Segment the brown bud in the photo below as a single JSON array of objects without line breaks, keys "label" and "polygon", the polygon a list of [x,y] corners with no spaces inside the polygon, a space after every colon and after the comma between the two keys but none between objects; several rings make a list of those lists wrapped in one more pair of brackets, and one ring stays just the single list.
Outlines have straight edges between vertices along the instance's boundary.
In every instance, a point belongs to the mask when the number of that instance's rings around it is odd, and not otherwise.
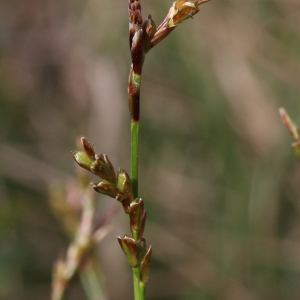
[{"label": "brown bud", "polygon": [[138,256],[137,244],[135,240],[132,238],[125,235],[123,239],[122,239],[119,237],[118,236],[118,241],[120,245],[126,256],[129,263],[133,268],[137,267],[139,263]]},{"label": "brown bud", "polygon": [[108,172],[101,162],[97,153],[95,157],[96,159],[91,169],[93,173],[101,178],[106,180],[110,179],[109,173]]},{"label": "brown bud", "polygon": [[152,252],[152,248],[153,247],[149,246],[148,250],[142,262],[141,261],[141,266],[140,281],[145,284],[146,283],[147,283],[149,276],[149,272],[151,261]]},{"label": "brown bud", "polygon": [[95,158],[95,153],[93,144],[87,141],[85,137],[82,137],[81,140],[81,142],[83,146],[84,150],[91,160],[94,160]]},{"label": "brown bud", "polygon": [[[115,182],[115,173],[113,168],[111,164],[106,155],[100,155],[100,157],[97,153],[95,156],[95,160],[91,168],[91,172],[93,172],[93,173],[101,178],[111,182]],[[106,156],[106,160],[105,158]]]},{"label": "brown bud", "polygon": [[80,166],[88,170],[94,174],[105,180],[109,181],[113,183],[116,181],[116,177],[114,169],[106,154],[102,155],[95,154],[95,152],[93,144],[87,141],[83,136],[81,139],[82,146],[83,144],[84,151],[73,151],[72,153],[75,160]]},{"label": "brown bud", "polygon": [[114,185],[110,183],[105,180],[103,180],[98,183],[98,184],[93,186],[93,189],[97,192],[104,194],[117,199],[118,201],[122,201],[123,200],[122,195],[119,191]]},{"label": "brown bud", "polygon": [[166,17],[162,23],[158,27],[151,41],[151,48],[156,45],[170,34],[175,28],[178,24],[189,18],[192,18],[195,14],[199,12],[199,6],[204,3],[205,3],[211,0],[176,0],[171,7]]},{"label": "brown bud", "polygon": [[156,26],[150,15],[149,15],[147,19],[145,21],[143,25],[143,39],[144,53],[147,53],[151,48],[151,41],[156,31]]},{"label": "brown bud", "polygon": [[198,13],[200,9],[198,7],[197,1],[186,1],[182,0],[181,2],[185,2],[178,8],[178,10],[174,15],[172,19],[169,24],[172,25],[176,25],[191,17],[197,13]]},{"label": "brown bud", "polygon": [[139,234],[138,238],[141,239],[143,235],[145,227],[146,217],[146,210],[144,210],[141,220],[141,226],[140,224]]},{"label": "brown bud", "polygon": [[139,262],[143,262],[142,261],[144,258],[148,248],[147,247],[145,238],[142,238],[138,239],[136,243],[137,245],[138,256]]},{"label": "brown bud", "polygon": [[128,214],[129,214],[130,202],[132,201],[128,200],[130,199],[125,197],[123,201],[122,199],[122,203],[125,213]]},{"label": "brown bud", "polygon": [[124,195],[124,197],[129,199],[129,201],[132,201],[133,199],[133,195],[132,191],[131,180],[129,176],[125,170],[121,168],[120,167],[116,182],[116,186],[120,192]]},{"label": "brown bud", "polygon": [[116,179],[115,171],[112,164],[109,159],[107,155],[105,154],[101,155],[103,156],[104,162],[105,162],[109,172],[110,172],[111,177],[113,178],[112,181],[115,181]]},{"label": "brown bud", "polygon": [[76,162],[83,168],[87,170],[91,171],[90,167],[91,168],[93,164],[93,162],[87,154],[86,152],[80,151],[72,151],[73,157]]},{"label": "brown bud", "polygon": [[140,84],[140,78],[136,78],[139,76],[135,76],[133,69],[133,65],[132,65],[130,70],[128,86],[128,97],[129,107],[131,119],[132,121],[137,122],[139,121],[140,109],[140,92],[139,88]]},{"label": "brown bud", "polygon": [[141,75],[142,71],[143,51],[143,31],[144,30],[140,29],[136,31],[134,36],[133,37],[132,42],[131,53],[133,68],[135,75]]},{"label": "brown bud", "polygon": [[140,28],[141,23],[142,25],[142,21],[141,8],[140,1],[138,0],[133,1],[129,0],[128,5],[129,17],[130,23],[131,23],[137,27],[135,28]]},{"label": "brown bud", "polygon": [[142,217],[144,213],[144,203],[142,199],[136,199],[132,202],[131,202],[129,210],[130,224],[131,229],[135,231],[139,231],[141,226]]}]

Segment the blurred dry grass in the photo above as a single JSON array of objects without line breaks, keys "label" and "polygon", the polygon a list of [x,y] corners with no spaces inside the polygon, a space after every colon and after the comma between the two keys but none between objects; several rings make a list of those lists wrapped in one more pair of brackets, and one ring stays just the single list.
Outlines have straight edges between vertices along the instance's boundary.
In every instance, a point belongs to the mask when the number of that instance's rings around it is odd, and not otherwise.
[{"label": "blurred dry grass", "polygon": [[[223,300],[300,299],[300,168],[291,151],[288,133],[284,131],[277,110],[281,106],[285,106],[295,121],[300,122],[299,88],[300,74],[300,2],[296,0],[253,0],[249,1],[226,0],[211,2],[203,6],[199,14],[179,27],[163,42],[149,53],[145,63],[142,87],[141,159],[140,192],[145,201],[149,219],[145,235],[155,251],[148,290],[148,299],[218,299]],[[76,136],[85,136],[96,145],[97,150],[108,154],[114,165],[129,169],[129,116],[127,110],[126,88],[129,66],[127,1],[92,0],[70,1],[3,0],[0,4],[0,209],[0,300],[45,299],[49,297],[52,265],[61,250],[66,248],[68,241],[48,205],[48,186],[54,181],[64,182],[75,174],[70,150],[74,149]],[[131,278],[130,271],[115,238],[129,231],[126,217],[119,213],[113,231],[99,247],[99,259],[102,265],[110,299],[131,299]],[[151,13],[158,26],[173,1],[142,0],[143,16]],[[84,299],[80,286],[75,281],[68,299]],[[110,199],[99,196],[101,210],[111,203]]]}]

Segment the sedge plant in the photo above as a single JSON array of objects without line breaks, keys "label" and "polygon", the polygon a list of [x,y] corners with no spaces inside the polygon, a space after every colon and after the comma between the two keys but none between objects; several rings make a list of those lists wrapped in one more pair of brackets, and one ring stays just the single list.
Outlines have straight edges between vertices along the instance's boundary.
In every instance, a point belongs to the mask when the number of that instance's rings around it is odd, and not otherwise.
[{"label": "sedge plant", "polygon": [[146,211],[144,207],[144,202],[140,196],[138,190],[138,174],[139,140],[140,104],[140,90],[143,64],[147,53],[155,46],[163,40],[181,23],[197,14],[201,8],[199,6],[211,0],[178,0],[173,3],[164,21],[157,28],[150,14],[143,22],[141,11],[141,0],[128,0],[129,24],[129,43],[131,54],[131,64],[128,83],[128,99],[131,124],[131,170],[130,175],[123,169],[119,169],[117,174],[107,155],[103,154],[97,154],[92,143],[88,142],[86,138],[80,138],[84,151],[73,151],[74,160],[83,168],[98,176],[102,180],[92,185],[95,191],[113,198],[120,202],[129,218],[130,230],[131,234],[118,237],[118,241],[133,271],[134,295],[135,300],[145,300],[146,284],[148,280],[152,251],[152,247],[147,245],[145,238],[143,237],[146,221]]}]

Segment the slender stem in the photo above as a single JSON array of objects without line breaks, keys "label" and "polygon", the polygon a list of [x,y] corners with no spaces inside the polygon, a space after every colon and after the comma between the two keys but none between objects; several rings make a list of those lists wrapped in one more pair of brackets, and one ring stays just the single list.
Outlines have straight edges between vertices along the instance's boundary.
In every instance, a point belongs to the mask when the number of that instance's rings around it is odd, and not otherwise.
[{"label": "slender stem", "polygon": [[[141,8],[139,0],[135,0],[135,5],[130,5],[134,1],[129,1],[129,12],[130,46],[132,62],[129,75],[128,96],[130,116],[131,116],[131,176],[132,190],[134,198],[138,198],[138,165],[139,143],[139,128],[140,106],[140,89],[142,68],[144,57],[143,33],[142,24]],[[134,286],[134,296],[135,300],[141,300],[140,285],[140,266],[133,268]],[[133,233],[133,238],[137,241],[139,237],[139,233]]]},{"label": "slender stem", "polygon": [[142,283],[141,282],[139,286],[140,292],[140,300],[145,300],[146,286],[146,284]]},{"label": "slender stem", "polygon": [[139,122],[133,121],[131,121],[131,173],[132,187],[134,198],[138,198],[138,163],[139,143]]},{"label": "slender stem", "polygon": [[134,291],[134,299],[137,300],[141,300],[140,295],[141,297],[140,292],[140,268],[138,267],[136,268],[132,268],[133,272]]},{"label": "slender stem", "polygon": [[57,285],[53,288],[51,296],[51,300],[62,300],[64,299],[64,295],[67,283],[63,281],[55,284]]},{"label": "slender stem", "polygon": [[[139,147],[138,149],[139,143],[139,122],[133,121],[132,119],[131,124],[131,173],[132,187],[134,198],[138,198],[138,153]],[[133,270],[134,295],[134,299],[136,300],[140,300],[140,292],[139,288],[140,280],[140,269],[139,267],[131,269]],[[133,239],[137,240],[138,236],[137,234]]]}]

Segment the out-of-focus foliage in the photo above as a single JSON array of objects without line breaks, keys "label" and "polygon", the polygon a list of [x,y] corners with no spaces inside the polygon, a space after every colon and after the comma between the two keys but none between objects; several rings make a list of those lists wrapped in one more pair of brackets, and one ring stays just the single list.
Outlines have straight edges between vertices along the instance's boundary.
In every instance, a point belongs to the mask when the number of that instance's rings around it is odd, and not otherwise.
[{"label": "out-of-focus foliage", "polygon": [[[148,218],[145,236],[153,246],[152,265],[148,287],[148,299],[232,300],[241,299],[298,300],[300,292],[300,167],[290,148],[290,138],[281,123],[277,107],[284,106],[296,123],[300,125],[300,24],[298,0],[224,0],[205,3],[195,18],[182,24],[147,55],[144,67],[141,91],[140,193],[144,200]],[[0,300],[49,299],[52,264],[69,242],[48,204],[48,187],[56,181],[71,192],[75,166],[70,151],[74,149],[76,136],[86,136],[103,153],[107,153],[114,165],[129,169],[130,143],[126,85],[130,64],[127,1],[93,0],[70,1],[4,0],[0,3],[0,151]],[[130,270],[115,237],[129,230],[128,220],[120,213],[115,220],[115,228],[99,246],[99,257],[110,299],[130,299],[132,291]],[[157,25],[163,20],[172,3],[168,0],[142,0],[142,13],[145,18],[150,12]],[[71,286],[68,300],[86,299],[78,281]],[[113,201],[100,195],[99,199],[101,211]]]}]

